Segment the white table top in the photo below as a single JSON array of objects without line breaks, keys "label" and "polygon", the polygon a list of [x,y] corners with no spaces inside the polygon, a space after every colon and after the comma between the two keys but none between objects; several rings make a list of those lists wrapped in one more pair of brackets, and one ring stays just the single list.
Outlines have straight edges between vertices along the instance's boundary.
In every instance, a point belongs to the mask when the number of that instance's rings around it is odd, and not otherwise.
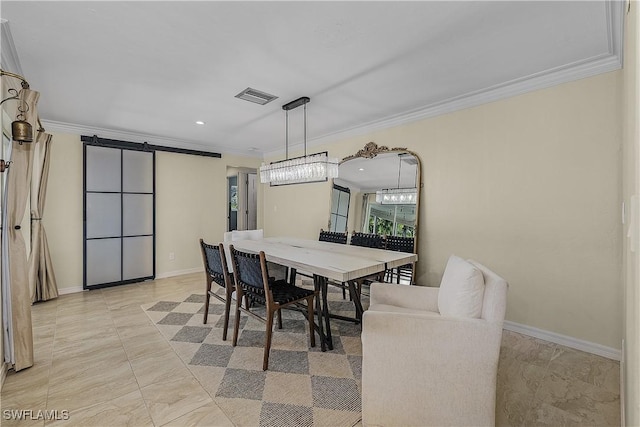
[{"label": "white table top", "polygon": [[284,237],[272,237],[259,240],[244,240],[226,243],[231,244],[238,250],[256,253],[265,251],[266,260],[341,282],[345,282],[403,265],[417,261],[417,255],[415,254],[340,244],[313,240]]}]

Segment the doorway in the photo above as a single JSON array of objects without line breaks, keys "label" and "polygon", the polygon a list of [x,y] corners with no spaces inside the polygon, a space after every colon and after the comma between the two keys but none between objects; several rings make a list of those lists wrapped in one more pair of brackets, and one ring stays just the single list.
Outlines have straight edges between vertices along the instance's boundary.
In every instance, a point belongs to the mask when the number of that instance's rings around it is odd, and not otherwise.
[{"label": "doorway", "polygon": [[237,230],[238,205],[237,176],[228,176],[227,179],[227,192],[228,196],[227,198],[228,214],[227,218],[228,220],[228,224],[227,231]]},{"label": "doorway", "polygon": [[227,231],[257,229],[257,171],[254,169],[229,167],[227,173],[227,178],[228,224]]}]

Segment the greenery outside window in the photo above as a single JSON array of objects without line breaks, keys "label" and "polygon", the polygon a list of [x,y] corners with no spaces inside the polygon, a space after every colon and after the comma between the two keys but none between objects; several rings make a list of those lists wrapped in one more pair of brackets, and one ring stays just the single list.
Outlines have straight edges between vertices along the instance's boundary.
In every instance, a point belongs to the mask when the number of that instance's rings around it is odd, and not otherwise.
[{"label": "greenery outside window", "polygon": [[386,235],[408,237],[414,237],[415,211],[415,205],[385,205],[369,202],[367,205],[367,215],[366,228],[364,232],[382,235]]}]

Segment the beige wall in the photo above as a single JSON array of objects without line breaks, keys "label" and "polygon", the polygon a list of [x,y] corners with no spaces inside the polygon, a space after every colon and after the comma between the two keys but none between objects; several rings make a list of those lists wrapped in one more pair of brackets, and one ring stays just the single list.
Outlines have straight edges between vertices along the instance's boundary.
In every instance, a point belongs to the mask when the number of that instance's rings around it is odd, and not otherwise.
[{"label": "beige wall", "polygon": [[[227,166],[242,167],[259,167],[260,161],[256,159],[225,155],[220,159],[162,152],[156,152],[156,274],[159,276],[202,269],[202,261],[197,242],[201,237],[209,241],[221,241],[226,227],[226,186]],[[76,288],[82,286],[83,253],[82,245],[82,144],[78,135],[54,133],[49,184],[44,219],[56,276],[60,288],[64,293],[65,288]],[[175,253],[175,260],[169,260],[169,252]]]},{"label": "beige wall", "polygon": [[[626,425],[633,426],[640,425],[640,278],[638,272],[640,261],[640,251],[636,248],[632,248],[632,239],[640,239],[638,226],[640,221],[638,212],[633,218],[628,207],[627,212],[628,221],[625,227],[625,235],[632,234],[631,239],[624,239],[623,244],[625,284],[624,300],[625,306],[624,322],[625,354],[623,354],[623,362],[625,382],[625,397],[624,401]],[[638,2],[632,2],[631,12],[627,15],[625,25],[623,84],[622,92],[623,96],[624,143],[623,154],[624,161],[623,186],[623,199],[629,208],[632,203],[632,196],[638,197],[640,188],[640,130],[638,124],[640,97],[640,56],[636,50],[640,47],[638,25],[640,18],[640,8]]]},{"label": "beige wall", "polygon": [[[452,254],[475,259],[495,270],[510,282],[507,320],[619,349],[622,336],[621,234],[621,101],[620,96],[621,72],[613,72],[469,109],[316,147],[312,151],[328,150],[331,156],[342,157],[354,153],[370,141],[391,147],[400,146],[416,152],[422,161],[424,187],[422,191],[419,238],[418,284],[438,286],[447,258]],[[264,187],[265,231],[267,235],[286,235],[317,238],[317,231],[327,223],[330,183]]]}]

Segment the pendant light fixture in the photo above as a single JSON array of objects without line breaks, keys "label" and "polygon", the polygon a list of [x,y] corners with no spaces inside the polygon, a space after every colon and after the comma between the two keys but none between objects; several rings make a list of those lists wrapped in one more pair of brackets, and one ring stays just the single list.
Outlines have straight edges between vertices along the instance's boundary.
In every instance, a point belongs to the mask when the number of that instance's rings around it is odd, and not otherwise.
[{"label": "pendant light fixture", "polygon": [[[328,152],[324,152],[308,155],[306,151],[306,120],[307,116],[306,111],[306,104],[310,101],[310,97],[301,97],[282,106],[285,111],[286,124],[285,141],[285,149],[286,159],[282,161],[272,162],[269,164],[263,164],[260,169],[260,178],[262,183],[269,183],[273,186],[324,181],[338,176],[338,159],[333,159],[328,157]],[[288,154],[288,111],[294,109],[302,105],[304,108],[304,156],[289,159]]]},{"label": "pendant light fixture", "polygon": [[398,181],[397,188],[389,189],[384,189],[376,191],[376,202],[382,204],[392,204],[397,205],[416,204],[417,200],[417,188],[401,188],[400,183],[402,164],[402,154],[399,155]]}]

